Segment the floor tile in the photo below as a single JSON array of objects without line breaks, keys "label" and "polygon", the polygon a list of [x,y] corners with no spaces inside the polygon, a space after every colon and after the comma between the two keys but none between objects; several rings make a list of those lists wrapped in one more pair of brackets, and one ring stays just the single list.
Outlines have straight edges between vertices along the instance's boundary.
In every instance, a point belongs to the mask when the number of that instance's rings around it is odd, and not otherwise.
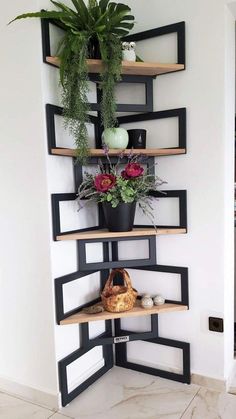
[{"label": "floor tile", "polygon": [[61,413],[77,419],[155,419],[163,418],[170,419],[179,419],[199,390],[199,387],[195,385],[187,385],[159,378],[129,370],[115,367],[78,397],[66,407],[60,410]]},{"label": "floor tile", "polygon": [[49,418],[51,419],[73,419],[73,418],[63,415],[59,413],[56,413]]},{"label": "floor tile", "polygon": [[225,393],[221,393],[205,388],[201,388],[200,390],[184,414],[183,413],[182,419],[236,419],[236,396]]},{"label": "floor tile", "polygon": [[0,393],[0,418],[3,419],[48,419],[54,412],[50,410],[36,405],[22,400],[11,396],[4,393]]}]

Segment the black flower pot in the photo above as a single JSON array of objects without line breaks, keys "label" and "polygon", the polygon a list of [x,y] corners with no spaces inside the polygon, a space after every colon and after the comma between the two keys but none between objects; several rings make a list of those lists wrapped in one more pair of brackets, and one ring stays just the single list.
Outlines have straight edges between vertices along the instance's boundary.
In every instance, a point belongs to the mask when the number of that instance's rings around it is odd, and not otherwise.
[{"label": "black flower pot", "polygon": [[91,59],[101,59],[101,55],[99,42],[97,37],[93,36],[95,37],[90,38],[88,45],[88,58]]},{"label": "black flower pot", "polygon": [[136,206],[136,202],[130,203],[124,203],[118,204],[117,208],[112,208],[111,204],[107,202],[102,203],[106,225],[109,231],[114,232],[120,232],[131,231],[133,227]]},{"label": "black flower pot", "polygon": [[147,148],[146,147],[146,137],[147,131],[144,129],[130,129],[132,130],[128,130],[129,139],[128,148],[143,149]]}]

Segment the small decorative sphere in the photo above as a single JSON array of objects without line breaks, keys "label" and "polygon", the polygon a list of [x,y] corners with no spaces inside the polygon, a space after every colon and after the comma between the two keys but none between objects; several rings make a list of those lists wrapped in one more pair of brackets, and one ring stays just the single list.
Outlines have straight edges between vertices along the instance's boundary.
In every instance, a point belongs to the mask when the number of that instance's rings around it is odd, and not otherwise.
[{"label": "small decorative sphere", "polygon": [[141,306],[145,309],[149,309],[153,307],[153,301],[151,297],[149,296],[151,295],[147,295],[147,294],[143,296],[141,300]]},{"label": "small decorative sphere", "polygon": [[165,303],[165,299],[162,295],[158,295],[154,297],[154,304],[157,305],[163,305]]},{"label": "small decorative sphere", "polygon": [[102,135],[102,139],[105,144],[110,148],[119,149],[124,149],[127,147],[129,140],[128,131],[123,128],[109,128],[105,129]]}]

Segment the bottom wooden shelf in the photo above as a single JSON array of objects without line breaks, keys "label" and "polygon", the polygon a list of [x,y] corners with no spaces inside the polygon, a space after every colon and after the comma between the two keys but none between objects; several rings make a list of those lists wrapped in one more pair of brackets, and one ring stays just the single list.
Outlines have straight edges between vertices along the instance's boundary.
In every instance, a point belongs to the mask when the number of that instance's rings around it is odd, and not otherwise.
[{"label": "bottom wooden shelf", "polygon": [[[188,306],[177,304],[168,304],[168,303],[158,306],[154,306],[150,309],[146,309],[142,308],[139,300],[137,300],[135,305],[133,309],[129,311],[125,312],[117,313],[112,313],[105,311],[101,313],[95,314],[87,314],[82,311],[76,314],[72,315],[66,319],[62,320],[60,323],[61,325],[85,323],[93,321],[109,320],[114,319],[129,317],[147,316],[153,314],[159,314],[169,312],[173,312],[184,311],[188,310]],[[99,305],[102,303],[98,303]]]}]

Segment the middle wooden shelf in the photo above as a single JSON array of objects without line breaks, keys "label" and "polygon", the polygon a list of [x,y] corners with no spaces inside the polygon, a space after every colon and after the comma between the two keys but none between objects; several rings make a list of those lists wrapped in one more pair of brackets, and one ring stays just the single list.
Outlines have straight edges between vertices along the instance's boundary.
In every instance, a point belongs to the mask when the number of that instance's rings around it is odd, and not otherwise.
[{"label": "middle wooden shelf", "polygon": [[106,229],[101,229],[86,231],[61,234],[56,237],[56,241],[79,240],[91,240],[102,239],[107,238],[107,239],[111,238],[134,237],[143,237],[159,235],[180,234],[184,234],[188,231],[184,228],[164,228],[166,227],[154,229],[153,227],[148,228],[144,228],[140,227],[141,228],[135,228],[131,231],[121,232],[111,232]]},{"label": "middle wooden shelf", "polygon": [[[132,153],[136,155],[142,155],[151,157],[180,155],[182,154],[186,154],[186,148],[147,148],[145,149],[110,149],[108,152],[109,156],[120,156],[118,155],[123,154],[126,156]],[[51,148],[51,154],[53,155],[71,157],[76,157],[76,150],[71,148]],[[91,148],[89,151],[89,157],[105,157],[104,149],[95,149]]]}]

